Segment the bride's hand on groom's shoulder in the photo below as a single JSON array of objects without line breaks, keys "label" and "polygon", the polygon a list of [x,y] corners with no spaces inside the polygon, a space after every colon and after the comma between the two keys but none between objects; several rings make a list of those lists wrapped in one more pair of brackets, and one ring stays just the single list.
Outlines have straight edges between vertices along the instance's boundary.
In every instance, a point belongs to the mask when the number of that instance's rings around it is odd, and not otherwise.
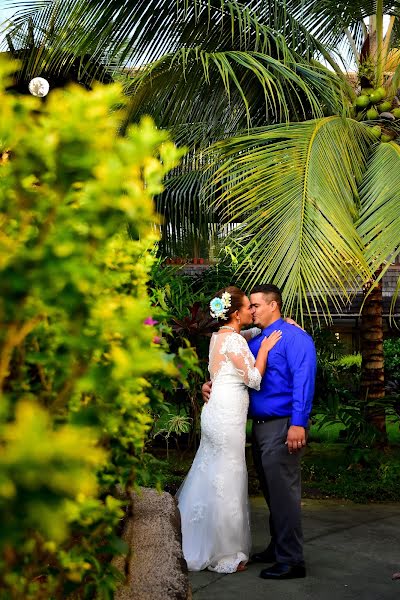
[{"label": "bride's hand on groom's shoulder", "polygon": [[261,348],[267,351],[271,350],[276,343],[281,339],[282,335],[282,331],[281,330],[277,330],[272,332],[269,336],[264,338],[261,344]]},{"label": "bride's hand on groom's shoulder", "polygon": [[211,391],[212,384],[211,381],[208,381],[203,384],[201,389],[202,393],[202,397],[204,402],[207,403],[209,399]]},{"label": "bride's hand on groom's shoulder", "polygon": [[304,330],[296,321],[289,317],[287,317],[283,320],[289,324],[293,325],[303,330],[304,332]]}]

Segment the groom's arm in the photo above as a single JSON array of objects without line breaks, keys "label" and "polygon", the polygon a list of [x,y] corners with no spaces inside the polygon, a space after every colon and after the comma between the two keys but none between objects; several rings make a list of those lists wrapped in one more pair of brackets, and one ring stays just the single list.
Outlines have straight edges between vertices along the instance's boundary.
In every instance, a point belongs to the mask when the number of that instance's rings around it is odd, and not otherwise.
[{"label": "groom's arm", "polygon": [[288,431],[287,442],[289,452],[295,452],[302,449],[306,442],[306,429],[311,411],[314,392],[316,369],[316,353],[313,341],[310,336],[296,336],[286,348],[286,354],[289,366],[293,379],[293,392],[291,425]]}]

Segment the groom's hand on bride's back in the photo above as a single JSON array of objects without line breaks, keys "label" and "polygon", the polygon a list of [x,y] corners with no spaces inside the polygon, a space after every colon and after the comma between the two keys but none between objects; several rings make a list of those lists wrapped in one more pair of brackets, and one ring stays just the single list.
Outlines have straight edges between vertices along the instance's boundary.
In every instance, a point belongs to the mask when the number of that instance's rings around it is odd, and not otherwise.
[{"label": "groom's hand on bride's back", "polygon": [[203,384],[201,389],[202,393],[202,397],[204,402],[208,402],[210,396],[212,384],[211,381],[208,381]]}]

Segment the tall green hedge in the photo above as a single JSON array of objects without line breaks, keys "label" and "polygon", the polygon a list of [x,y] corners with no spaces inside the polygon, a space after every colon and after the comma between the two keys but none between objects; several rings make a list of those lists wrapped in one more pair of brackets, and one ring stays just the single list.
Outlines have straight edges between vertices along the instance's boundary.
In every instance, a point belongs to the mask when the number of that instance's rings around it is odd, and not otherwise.
[{"label": "tall green hedge", "polygon": [[115,531],[123,514],[120,502],[110,494],[116,485],[131,486],[150,420],[148,392],[150,374],[178,375],[173,362],[154,341],[155,329],[144,322],[151,313],[146,287],[151,260],[146,251],[155,243],[152,196],[162,190],[162,178],[179,160],[179,152],[148,118],[130,128],[124,138],[117,134],[124,117],[123,94],[118,86],[97,87],[91,93],[77,87],[50,93],[46,100],[29,97],[17,97],[4,92],[9,74],[16,66],[0,63],[0,131],[0,389],[0,599],[66,599],[71,593],[80,598],[111,598],[118,578],[108,559],[125,550]]}]

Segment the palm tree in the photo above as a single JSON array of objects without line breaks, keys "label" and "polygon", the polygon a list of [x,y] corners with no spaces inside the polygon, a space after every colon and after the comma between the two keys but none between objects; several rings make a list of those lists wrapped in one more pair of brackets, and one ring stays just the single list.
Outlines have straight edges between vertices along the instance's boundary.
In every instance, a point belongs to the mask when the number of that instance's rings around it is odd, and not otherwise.
[{"label": "palm tree", "polygon": [[[326,45],[337,48],[342,38],[349,42],[348,48],[358,69],[356,108],[350,117],[325,117],[304,122],[258,128],[220,144],[219,158],[222,162],[216,177],[221,193],[216,203],[234,220],[244,222],[235,235],[247,248],[247,263],[241,266],[247,270],[251,259],[250,278],[273,280],[285,289],[288,305],[303,317],[304,312],[327,313],[326,300],[338,302],[338,293],[344,299],[362,283],[365,294],[361,329],[362,369],[361,391],[364,398],[376,406],[384,396],[383,328],[382,317],[382,278],[400,247],[400,152],[399,139],[400,73],[398,42],[400,3],[377,1],[372,8],[368,3],[320,2],[307,2],[308,11],[302,20],[304,26],[319,30],[319,36]],[[385,430],[384,409],[371,410],[372,419],[381,432]],[[387,35],[383,37],[383,20],[385,3],[390,17]],[[364,18],[374,10],[367,27]]]},{"label": "palm tree", "polygon": [[[142,114],[151,114],[159,127],[168,127],[176,143],[187,146],[188,152],[180,169],[170,178],[166,193],[158,199],[158,208],[164,218],[164,252],[181,254],[189,251],[187,246],[208,246],[209,230],[217,231],[220,218],[217,211],[205,211],[201,201],[208,176],[203,170],[210,160],[204,152],[212,143],[252,126],[311,118],[336,113],[342,109],[344,90],[349,87],[329,70],[312,60],[312,53],[318,53],[335,66],[325,48],[292,15],[277,12],[264,23],[261,16],[233,0],[180,0],[176,2],[132,0],[127,1],[32,0],[21,4],[7,33],[7,48],[22,61],[18,83],[21,90],[36,75],[44,76],[54,85],[72,70],[75,79],[90,87],[95,79],[107,75],[123,79],[127,93],[131,96],[130,118],[137,121]],[[293,42],[286,37],[289,30],[293,34]]]},{"label": "palm tree", "polygon": [[[385,88],[393,106],[400,75],[395,50],[399,36],[400,1],[286,0],[254,0],[241,4],[233,0],[178,0],[172,4],[163,0],[35,0],[17,13],[7,39],[11,50],[25,50],[22,77],[26,79],[45,73],[50,77],[64,71],[74,61],[80,61],[83,81],[89,86],[97,73],[89,68],[94,59],[121,78],[121,68],[130,69],[125,88],[132,95],[131,118],[136,120],[145,112],[152,114],[160,127],[168,127],[176,141],[189,147],[182,169],[174,174],[166,193],[159,199],[159,207],[166,217],[167,240],[185,241],[189,231],[195,239],[208,229],[208,221],[234,223],[233,238],[245,247],[246,260],[242,267],[249,275],[249,280],[273,280],[283,288],[288,311],[302,318],[313,311],[329,318],[328,300],[339,306],[343,298],[348,301],[359,286],[373,281],[363,314],[372,313],[374,336],[371,356],[364,352],[363,385],[368,398],[383,397],[382,323],[377,312],[382,300],[378,297],[371,312],[367,307],[399,245],[399,146],[396,140],[380,143],[398,134],[397,121],[376,119],[371,94],[357,113],[353,106],[363,87]],[[360,75],[353,89],[345,72],[351,57]],[[389,14],[389,33],[383,37],[383,13]],[[202,198],[212,196],[213,209],[205,212]],[[392,63],[390,75],[384,70],[390,59]],[[323,58],[329,70],[316,61]]]}]

